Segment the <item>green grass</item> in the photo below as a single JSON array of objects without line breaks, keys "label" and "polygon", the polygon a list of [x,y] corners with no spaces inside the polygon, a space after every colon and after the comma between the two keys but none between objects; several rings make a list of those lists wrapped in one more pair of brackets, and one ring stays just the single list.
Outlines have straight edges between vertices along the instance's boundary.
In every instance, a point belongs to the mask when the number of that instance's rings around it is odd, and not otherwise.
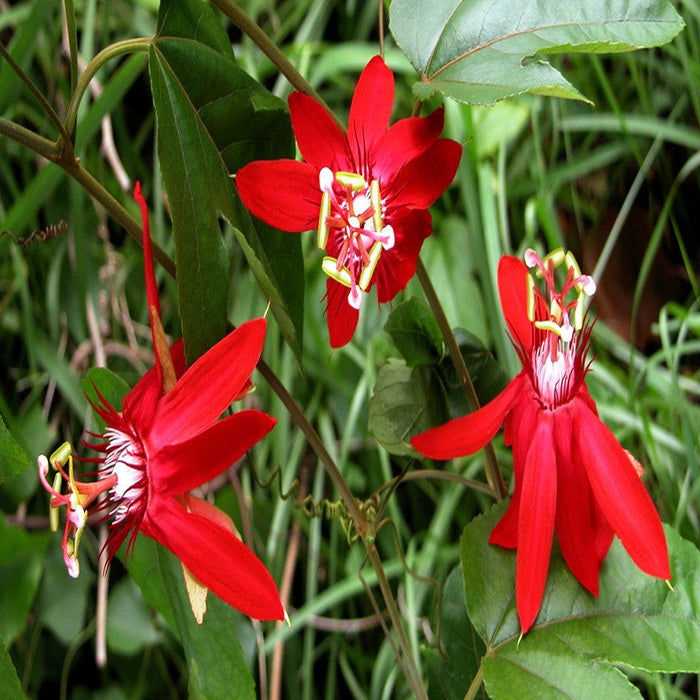
[{"label": "green grass", "polygon": [[[668,48],[602,58],[573,55],[559,61],[568,78],[597,106],[527,96],[487,110],[448,103],[445,134],[464,143],[464,157],[453,185],[432,209],[435,231],[422,252],[451,325],[465,327],[488,345],[510,377],[519,370],[499,308],[494,269],[501,254],[565,245],[580,254],[595,229],[604,240],[622,230],[630,211],[622,205],[630,191],[649,224],[648,240],[639,240],[644,262],[636,284],[621,291],[634,316],[645,311],[642,287],[658,282],[650,262],[657,249],[670,259],[682,293],[663,300],[644,349],[619,338],[603,318],[596,325],[594,351],[598,356],[588,383],[603,419],[646,467],[648,485],[663,519],[700,546],[700,407],[700,303],[697,280],[700,251],[689,203],[698,184],[696,151],[700,150],[700,11],[692,0],[678,3],[688,27]],[[30,151],[3,137],[0,141],[0,228],[22,237],[65,219],[69,231],[23,250],[3,235],[0,245],[0,414],[33,464],[0,487],[0,505],[7,521],[35,535],[48,527],[47,504],[32,461],[67,438],[76,446],[91,416],[80,386],[87,370],[101,359],[131,385],[151,362],[140,248],[60,169],[40,162]],[[238,520],[248,520],[255,548],[279,584],[289,564],[291,627],[256,626],[238,617],[241,642],[260,689],[279,674],[282,698],[407,698],[408,689],[365,589],[379,595],[361,544],[349,544],[338,519],[305,516],[294,503],[302,494],[334,502],[338,494],[273,390],[258,376],[252,401],[275,417],[279,424],[234,477],[216,484],[216,500]],[[381,329],[389,312],[369,303],[352,344],[340,350],[329,351],[322,299],[326,286],[312,242],[305,239],[306,289],[304,356],[300,367],[271,321],[263,356],[302,407],[359,500],[368,499],[409,464],[379,448],[367,428],[368,405],[379,367],[397,352]],[[73,616],[49,617],[42,587],[61,566],[56,538],[44,555],[46,573],[32,583],[34,595],[9,649],[26,693],[33,698],[67,690],[70,697],[92,697],[101,688],[112,697],[181,696],[186,690],[183,649],[162,618],[152,617],[156,637],[110,644],[106,668],[95,667],[93,645],[96,621],[94,578],[88,578]],[[442,480],[416,480],[403,483],[388,502],[377,545],[400,606],[414,657],[425,674],[423,647],[435,645],[437,590],[459,559],[458,542],[463,526],[492,502],[484,495]],[[245,2],[244,6],[345,120],[357,73],[377,50],[376,5],[351,1]],[[77,152],[86,168],[135,216],[136,209],[100,149],[101,120],[108,116],[124,170],[151,193],[154,239],[168,251],[173,250],[155,149],[154,120],[143,56],[108,63],[99,76],[103,96],[87,99],[78,119]],[[60,114],[70,98],[70,73],[60,57],[61,4],[25,0],[0,14],[1,40]],[[78,8],[79,50],[86,60],[113,41],[154,32],[157,3],[82,3]],[[4,64],[0,68],[0,114],[53,139],[56,131],[30,93]],[[230,251],[238,291],[229,316],[235,323],[263,313],[267,304],[233,242]],[[231,31],[240,65],[281,97],[290,90],[257,48]],[[636,674],[635,680],[649,698],[691,698],[698,678]],[[413,108],[408,65],[386,32],[386,56],[397,72],[396,119]],[[158,270],[165,329],[178,337],[176,284]],[[452,467],[465,477],[483,481],[483,459],[479,454]],[[117,613],[146,609],[136,590],[116,598]],[[86,569],[96,562],[96,540],[83,543]],[[112,596],[127,579],[117,563],[111,575]],[[498,439],[495,445],[508,479],[510,454]],[[261,487],[250,466],[264,482],[279,468],[280,479]],[[274,649],[284,643],[281,666],[273,666]],[[423,296],[415,279],[404,295]]]}]

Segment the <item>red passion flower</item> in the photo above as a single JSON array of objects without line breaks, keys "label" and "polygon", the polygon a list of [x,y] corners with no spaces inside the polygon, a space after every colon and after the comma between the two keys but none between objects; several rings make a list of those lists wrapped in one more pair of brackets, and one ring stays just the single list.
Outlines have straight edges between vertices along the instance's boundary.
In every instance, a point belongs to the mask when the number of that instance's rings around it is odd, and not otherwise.
[{"label": "red passion flower", "polygon": [[349,343],[356,327],[364,295],[375,284],[379,303],[389,302],[412,278],[422,243],[431,232],[431,218],[427,209],[453,180],[461,155],[461,145],[449,139],[439,139],[444,124],[442,107],[426,117],[403,118],[388,129],[394,98],[394,75],[378,55],[367,64],[360,77],[351,104],[347,133],[340,129],[323,106],[308,96],[297,92],[288,98],[292,125],[303,160],[254,161],[238,171],[236,181],[241,200],[254,215],[278,229],[296,233],[316,228],[318,246],[326,252],[321,265],[327,277],[327,320],[332,348]]},{"label": "red passion flower", "polygon": [[[109,562],[128,536],[127,553],[139,532],[156,540],[176,555],[196,581],[245,614],[260,620],[285,618],[275,581],[254,553],[238,539],[228,515],[189,492],[219,475],[273,428],[275,419],[257,410],[246,410],[218,419],[231,402],[249,389],[249,377],[261,354],[266,326],[265,319],[255,319],[238,327],[186,369],[182,341],[168,349],[160,321],[159,303],[154,274],[146,205],[137,182],[134,195],[142,210],[146,286],[156,363],[124,398],[120,413],[98,393],[99,403],[94,407],[107,425],[100,444],[89,446],[103,454],[98,460],[97,481],[85,483],[74,480],[69,444],[64,445],[50,458],[59,478],[50,486],[47,480],[48,459],[39,457],[39,471],[44,486],[52,495],[52,511],[65,504],[69,510],[63,542],[64,556],[70,575],[78,576],[77,546],[87,519],[87,508],[104,491],[106,497],[94,506],[111,522],[106,547]],[[61,493],[61,480],[68,482],[68,494]]]},{"label": "red passion flower", "polygon": [[[501,258],[498,271],[498,285],[505,318],[523,369],[494,400],[475,412],[418,435],[410,442],[423,455],[440,460],[471,454],[487,444],[503,424],[506,444],[512,445],[515,488],[509,507],[490,535],[490,543],[518,550],[516,568],[516,601],[522,632],[527,632],[537,617],[545,588],[553,535],[555,529],[563,558],[580,583],[596,597],[600,569],[615,533],[637,566],[648,575],[670,580],[667,545],[659,516],[640,478],[643,471],[637,461],[622,447],[598,416],[596,408],[584,380],[590,364],[587,358],[592,324],[585,321],[586,298],[596,292],[593,278],[581,274],[573,255],[560,249],[541,259],[531,249],[526,252],[525,261],[546,284],[546,298],[541,294],[523,261],[509,256]],[[561,292],[555,288],[555,268],[563,264],[567,273]]]}]

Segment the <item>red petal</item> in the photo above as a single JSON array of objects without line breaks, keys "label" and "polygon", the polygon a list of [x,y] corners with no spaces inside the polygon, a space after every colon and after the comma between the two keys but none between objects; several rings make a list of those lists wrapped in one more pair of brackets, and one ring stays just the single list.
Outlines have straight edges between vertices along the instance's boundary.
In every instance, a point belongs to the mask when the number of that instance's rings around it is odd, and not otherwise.
[{"label": "red petal", "polygon": [[285,159],[270,161],[255,161],[245,166],[238,171],[235,179],[241,199],[248,210],[264,222],[283,231],[300,232],[317,228],[321,199],[321,193],[318,180],[318,169],[311,164]]},{"label": "red petal", "polygon": [[576,424],[576,446],[585,467],[594,495],[610,525],[637,566],[647,574],[669,580],[670,574],[667,545],[661,521],[655,508],[631,461],[612,433],[580,398],[575,398],[571,406]]},{"label": "red petal", "polygon": [[[148,426],[152,422],[158,400],[162,394],[162,383],[158,376],[156,366],[146,372],[124,399],[122,406],[122,412],[135,426]],[[178,339],[173,345],[170,350],[176,377],[180,377],[186,369],[183,339]]]},{"label": "red petal", "polygon": [[196,361],[177,382],[174,388],[160,400],[148,438],[151,447],[156,451],[164,446],[186,440],[196,435],[215,420],[231,402],[249,377],[261,354],[267,322],[263,319],[256,319],[245,323],[230,333]]},{"label": "red petal", "polygon": [[557,491],[556,529],[563,558],[580,583],[594,595],[598,595],[599,572],[602,561],[599,552],[603,541],[607,542],[606,552],[612,540],[613,532],[607,521],[596,518],[597,504],[594,499],[586,473],[578,451],[573,449],[573,435],[574,425],[569,406],[565,406],[555,412],[555,431],[557,438],[557,470],[558,474]]},{"label": "red petal", "polygon": [[324,167],[328,167],[335,172],[339,170],[347,170],[351,167],[352,159],[348,146],[347,138],[333,120],[324,107],[310,97],[301,93],[295,92],[289,96],[289,105],[293,129],[300,152],[304,160],[316,167],[318,172]]},{"label": "red petal", "polygon": [[554,528],[557,493],[557,470],[552,415],[549,411],[541,411],[538,417],[538,423],[526,461],[522,492],[522,505],[520,509],[516,571],[516,594],[518,613],[523,633],[528,631],[535,619],[540,607],[546,582]]},{"label": "red petal", "polygon": [[165,495],[176,495],[188,492],[213,479],[231,466],[272,429],[276,422],[274,418],[256,410],[244,410],[217,421],[194,437],[186,441],[163,446],[149,461],[149,471],[153,489]]},{"label": "red petal", "polygon": [[391,71],[380,56],[375,56],[370,61],[360,75],[352,100],[349,117],[348,132],[348,141],[355,160],[355,165],[359,173],[368,164],[363,162],[365,156],[387,129],[393,108],[394,90],[394,79]]},{"label": "red petal", "polygon": [[516,488],[506,511],[499,521],[492,530],[488,540],[490,544],[512,549],[517,548],[518,534],[518,527],[521,497],[521,490]]},{"label": "red petal", "polygon": [[238,537],[238,534],[231,518],[220,509],[204,500],[190,494],[186,494],[175,499],[187,512],[199,515],[217,524]]},{"label": "red petal", "polygon": [[443,425],[424,432],[410,439],[412,446],[420,453],[433,459],[443,460],[472,454],[488,443],[498,431],[506,415],[513,407],[514,402],[518,401],[523,387],[524,375],[521,373],[509,383],[499,395],[486,405],[473,413],[454,419]]},{"label": "red petal", "polygon": [[348,302],[349,288],[331,279],[327,279],[327,302],[326,313],[331,348],[341,347],[351,340],[357,325],[359,317],[359,310],[354,309]]},{"label": "red petal", "polygon": [[514,342],[527,354],[531,354],[533,341],[533,323],[528,319],[527,310],[528,269],[521,259],[511,256],[504,256],[499,260],[498,273],[498,285],[501,304],[507,325]]},{"label": "red petal", "polygon": [[412,160],[421,154],[436,141],[442,131],[444,120],[444,108],[439,108],[426,117],[416,117],[403,119],[397,122],[383,134],[370,155],[370,167],[375,178],[380,178],[382,182],[387,182],[394,178],[399,171],[408,161]]},{"label": "red petal", "polygon": [[430,213],[423,209],[401,209],[392,219],[391,223],[395,233],[395,244],[393,248],[382,252],[373,279],[373,284],[376,284],[378,303],[384,303],[394,298],[399,291],[403,289],[415,273],[416,264],[423,242],[430,234],[432,230]]},{"label": "red petal", "polygon": [[518,536],[518,524],[524,472],[528,453],[535,430],[540,409],[537,400],[522,400],[515,404],[512,411],[506,418],[505,425],[509,427],[510,435],[505,444],[512,444],[513,448],[514,482],[514,491],[511,503],[506,512],[494,528],[489,539],[489,543],[509,548],[517,548]]},{"label": "red petal", "polygon": [[223,527],[210,519],[194,513],[187,513],[173,498],[152,497],[142,527],[144,533],[160,542],[177,556],[198,581],[227,603],[250,617],[262,620],[283,619],[284,613],[276,586],[268,571],[256,555],[233,534]]},{"label": "red petal", "polygon": [[382,195],[387,197],[387,209],[406,207],[422,209],[429,207],[443,193],[453,180],[462,154],[462,148],[457,142],[447,139],[440,139],[419,156],[408,162],[404,165],[393,180],[386,183],[382,182]]}]

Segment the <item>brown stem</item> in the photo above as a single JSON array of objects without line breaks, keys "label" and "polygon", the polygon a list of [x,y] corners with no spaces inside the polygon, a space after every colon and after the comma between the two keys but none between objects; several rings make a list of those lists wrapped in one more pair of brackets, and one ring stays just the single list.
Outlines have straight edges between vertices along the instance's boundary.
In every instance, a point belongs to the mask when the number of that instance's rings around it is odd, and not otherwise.
[{"label": "brown stem", "polygon": [[[456,339],[443,310],[427,271],[420,258],[418,258],[416,268],[417,276],[438,324],[440,328],[461,385],[466,400],[472,412],[481,407],[468,370]],[[502,477],[493,446],[489,442],[484,448],[486,460],[486,476],[489,484],[497,501],[503,500],[507,494],[507,489]]]}]

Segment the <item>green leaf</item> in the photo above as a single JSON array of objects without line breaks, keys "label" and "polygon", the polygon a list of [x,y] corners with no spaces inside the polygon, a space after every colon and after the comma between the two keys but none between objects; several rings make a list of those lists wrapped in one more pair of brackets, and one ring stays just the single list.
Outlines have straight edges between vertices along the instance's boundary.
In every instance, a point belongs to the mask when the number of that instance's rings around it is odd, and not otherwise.
[{"label": "green leaf", "polygon": [[480,666],[481,658],[485,652],[485,646],[474,630],[467,617],[464,588],[461,566],[457,566],[448,577],[442,590],[442,602],[440,636],[442,649],[447,658],[443,658],[437,648],[430,648],[425,651],[428,669],[428,687],[431,700],[441,698],[448,700],[464,697]]},{"label": "green leaf", "polygon": [[255,700],[255,686],[244,660],[233,617],[232,609],[210,592],[207,599],[207,610],[202,625],[197,624],[192,613],[185,587],[181,564],[177,558],[162,547],[158,547],[156,557],[166,591],[170,601],[187,660],[189,672],[188,692],[190,698],[204,698],[211,700],[234,698]]},{"label": "green leaf", "polygon": [[[70,578],[63,557],[61,545],[62,527],[59,532],[55,533],[43,562],[43,573],[40,592],[37,601],[36,610],[43,626],[49,629],[64,645],[68,646],[85,627],[88,606],[91,602],[95,576],[88,559],[87,550],[91,545],[83,544],[79,550],[80,576],[76,579]],[[61,517],[66,517],[64,511]]]},{"label": "green leaf", "polygon": [[0,597],[0,637],[9,647],[24,628],[41,578],[44,553],[51,538],[50,532],[30,533],[19,527],[12,527],[5,524],[4,519],[0,518],[0,579],[3,593]]},{"label": "green leaf", "polygon": [[386,322],[384,329],[389,335],[409,367],[423,364],[430,365],[437,364],[445,354],[444,342],[438,324],[428,306],[418,298],[414,297],[399,304],[394,308]]},{"label": "green leaf", "polygon": [[393,454],[402,455],[419,456],[417,452],[410,446],[409,441],[413,435],[445,422],[449,417],[443,388],[434,368],[426,365],[421,365],[411,368],[402,361],[390,359],[378,372],[373,394],[369,406],[369,430],[384,448]]},{"label": "green leaf", "polygon": [[[508,382],[508,377],[489,349],[474,335],[460,328],[454,328],[454,334],[481,405],[486,404],[498,395],[505,387]],[[456,416],[464,415],[470,411],[459,380],[449,356],[442,360],[438,367],[440,377],[445,387],[450,405],[451,415]]]},{"label": "green leaf", "polygon": [[14,439],[0,416],[0,483],[4,482],[8,478],[25,470],[31,463],[25,452]]},{"label": "green leaf", "polygon": [[156,609],[174,632],[176,628],[175,615],[168,596],[166,592],[158,563],[158,544],[153,540],[143,535],[139,535],[136,540],[128,558],[122,557],[126,550],[126,544],[121,548],[120,554],[132,580],[137,584],[146,603]]},{"label": "green leaf", "polygon": [[684,22],[667,0],[566,0],[559,2],[528,2],[515,5],[507,0],[392,0],[390,11],[390,28],[398,44],[406,54],[422,81],[414,86],[415,96],[424,101],[437,92],[463,102],[486,105],[511,96],[530,93],[579,99],[585,99],[561,74],[542,58],[542,54],[573,52],[604,53],[620,52],[666,44],[684,28]]},{"label": "green leaf", "polygon": [[[126,382],[119,376],[107,368],[95,367],[97,368],[90,368],[82,382],[82,388],[85,395],[93,405],[100,405],[100,400],[97,392],[116,410],[120,410],[124,398],[130,389]],[[104,428],[104,422],[98,414],[94,412],[95,417],[101,427]]]},{"label": "green leaf", "polygon": [[606,697],[640,697],[638,692],[612,663],[623,664],[653,672],[697,672],[700,668],[700,596],[700,552],[669,527],[665,527],[669,551],[674,592],[661,580],[648,576],[639,570],[616,538],[601,569],[599,597],[595,598],[582,587],[571,573],[556,549],[553,553],[544,598],[534,626],[518,645],[520,631],[515,604],[515,552],[487,544],[489,533],[506,508],[501,504],[465,527],[461,542],[462,561],[469,618],[488,648],[482,666],[487,691],[493,698],[522,696],[595,698]]},{"label": "green leaf", "polygon": [[5,643],[1,641],[0,646],[0,696],[5,700],[24,700],[25,696],[22,690],[21,685],[11,658],[7,650]]},{"label": "green leaf", "polygon": [[158,31],[149,53],[149,68],[158,128],[158,151],[173,222],[181,321],[188,362],[193,361],[222,337],[226,329],[229,289],[229,259],[220,228],[220,216],[228,221],[286,339],[296,354],[300,354],[303,320],[303,262],[299,237],[255,227],[239,198],[230,175],[251,160],[294,156],[294,143],[286,105],[243,72],[235,63],[226,33],[210,7],[197,0],[164,1],[160,7]]},{"label": "green leaf", "polygon": [[161,636],[154,624],[152,617],[134,581],[130,578],[124,576],[110,591],[107,621],[107,639],[110,649],[118,653],[131,656],[141,652],[148,646],[157,643]]}]

